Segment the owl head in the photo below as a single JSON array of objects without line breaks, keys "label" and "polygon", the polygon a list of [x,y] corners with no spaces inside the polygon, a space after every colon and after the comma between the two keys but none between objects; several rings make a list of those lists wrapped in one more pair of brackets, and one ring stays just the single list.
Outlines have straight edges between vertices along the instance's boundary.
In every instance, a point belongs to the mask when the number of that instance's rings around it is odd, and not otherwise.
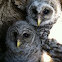
[{"label": "owl head", "polygon": [[[8,32],[7,32],[7,36],[6,36],[6,45],[7,45],[7,49],[10,50],[11,52],[14,53],[16,56],[19,55],[20,61],[23,62],[24,60],[30,60],[26,62],[30,62],[31,61],[31,62],[34,62],[34,59],[35,61],[38,60],[39,55],[40,56],[40,41],[38,37],[35,33],[34,29],[29,24],[24,21],[18,21],[18,22],[16,22],[15,24],[13,24],[13,26],[10,27],[8,30]],[[16,54],[15,53],[16,53]],[[11,54],[10,54],[11,55]],[[31,59],[30,59],[31,58]],[[36,59],[36,60],[35,59]]]},{"label": "owl head", "polygon": [[58,17],[59,17],[61,12],[61,8],[59,0],[33,0],[35,1],[31,2],[31,4],[27,6],[27,11],[28,15],[27,18],[30,24],[34,25],[35,26],[45,26],[43,25],[54,23]]}]

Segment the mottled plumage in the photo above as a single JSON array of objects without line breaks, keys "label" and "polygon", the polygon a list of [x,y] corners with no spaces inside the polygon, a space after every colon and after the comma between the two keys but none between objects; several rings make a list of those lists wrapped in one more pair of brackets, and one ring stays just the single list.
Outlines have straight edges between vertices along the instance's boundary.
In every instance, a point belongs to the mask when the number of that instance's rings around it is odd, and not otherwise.
[{"label": "mottled plumage", "polygon": [[[37,35],[36,34],[36,33],[32,27],[24,21],[20,21],[16,22],[14,25],[13,23],[13,27],[12,25],[8,30],[6,38],[6,43],[7,49],[5,57],[5,61],[8,62],[38,62],[40,59],[41,52],[40,48],[41,50],[40,46],[41,44],[39,39]],[[18,47],[17,45],[18,42]],[[20,46],[19,44],[20,42]]]},{"label": "mottled plumage", "polygon": [[53,62],[61,62],[62,60],[62,45],[58,43],[57,43],[55,39],[47,39],[46,41],[42,41],[42,46],[41,46],[43,50],[47,51],[53,60]]}]

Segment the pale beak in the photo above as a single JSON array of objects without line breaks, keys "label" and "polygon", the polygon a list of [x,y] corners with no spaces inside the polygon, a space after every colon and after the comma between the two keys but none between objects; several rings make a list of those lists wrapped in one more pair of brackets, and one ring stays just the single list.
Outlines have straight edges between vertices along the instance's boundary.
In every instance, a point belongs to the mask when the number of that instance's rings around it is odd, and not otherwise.
[{"label": "pale beak", "polygon": [[37,25],[40,26],[42,19],[41,21],[41,16],[39,14],[38,17]]},{"label": "pale beak", "polygon": [[18,38],[17,43],[17,48],[19,48],[22,43]]}]

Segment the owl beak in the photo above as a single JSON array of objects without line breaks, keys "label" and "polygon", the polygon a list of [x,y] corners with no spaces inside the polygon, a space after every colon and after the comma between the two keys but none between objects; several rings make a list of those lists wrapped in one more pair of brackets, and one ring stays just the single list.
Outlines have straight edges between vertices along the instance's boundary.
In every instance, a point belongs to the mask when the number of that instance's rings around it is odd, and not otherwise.
[{"label": "owl beak", "polygon": [[37,25],[40,26],[41,22],[41,18],[39,14],[38,16],[38,20]]},{"label": "owl beak", "polygon": [[19,38],[17,41],[17,48],[19,48],[22,43]]}]

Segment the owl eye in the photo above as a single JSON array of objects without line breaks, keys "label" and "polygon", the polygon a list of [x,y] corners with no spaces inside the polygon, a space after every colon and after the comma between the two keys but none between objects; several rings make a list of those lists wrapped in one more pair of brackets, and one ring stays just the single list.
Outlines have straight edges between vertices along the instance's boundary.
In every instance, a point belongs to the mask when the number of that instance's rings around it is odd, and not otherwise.
[{"label": "owl eye", "polygon": [[25,33],[23,35],[24,38],[28,38],[30,35],[31,34]]},{"label": "owl eye", "polygon": [[44,9],[43,14],[46,15],[50,13],[50,10],[48,9]]},{"label": "owl eye", "polygon": [[17,32],[13,32],[15,39],[17,36]]},{"label": "owl eye", "polygon": [[33,8],[32,11],[34,14],[37,14],[36,8]]},{"label": "owl eye", "polygon": [[14,40],[16,46],[17,44],[17,34],[18,36],[17,32],[13,32]]}]

